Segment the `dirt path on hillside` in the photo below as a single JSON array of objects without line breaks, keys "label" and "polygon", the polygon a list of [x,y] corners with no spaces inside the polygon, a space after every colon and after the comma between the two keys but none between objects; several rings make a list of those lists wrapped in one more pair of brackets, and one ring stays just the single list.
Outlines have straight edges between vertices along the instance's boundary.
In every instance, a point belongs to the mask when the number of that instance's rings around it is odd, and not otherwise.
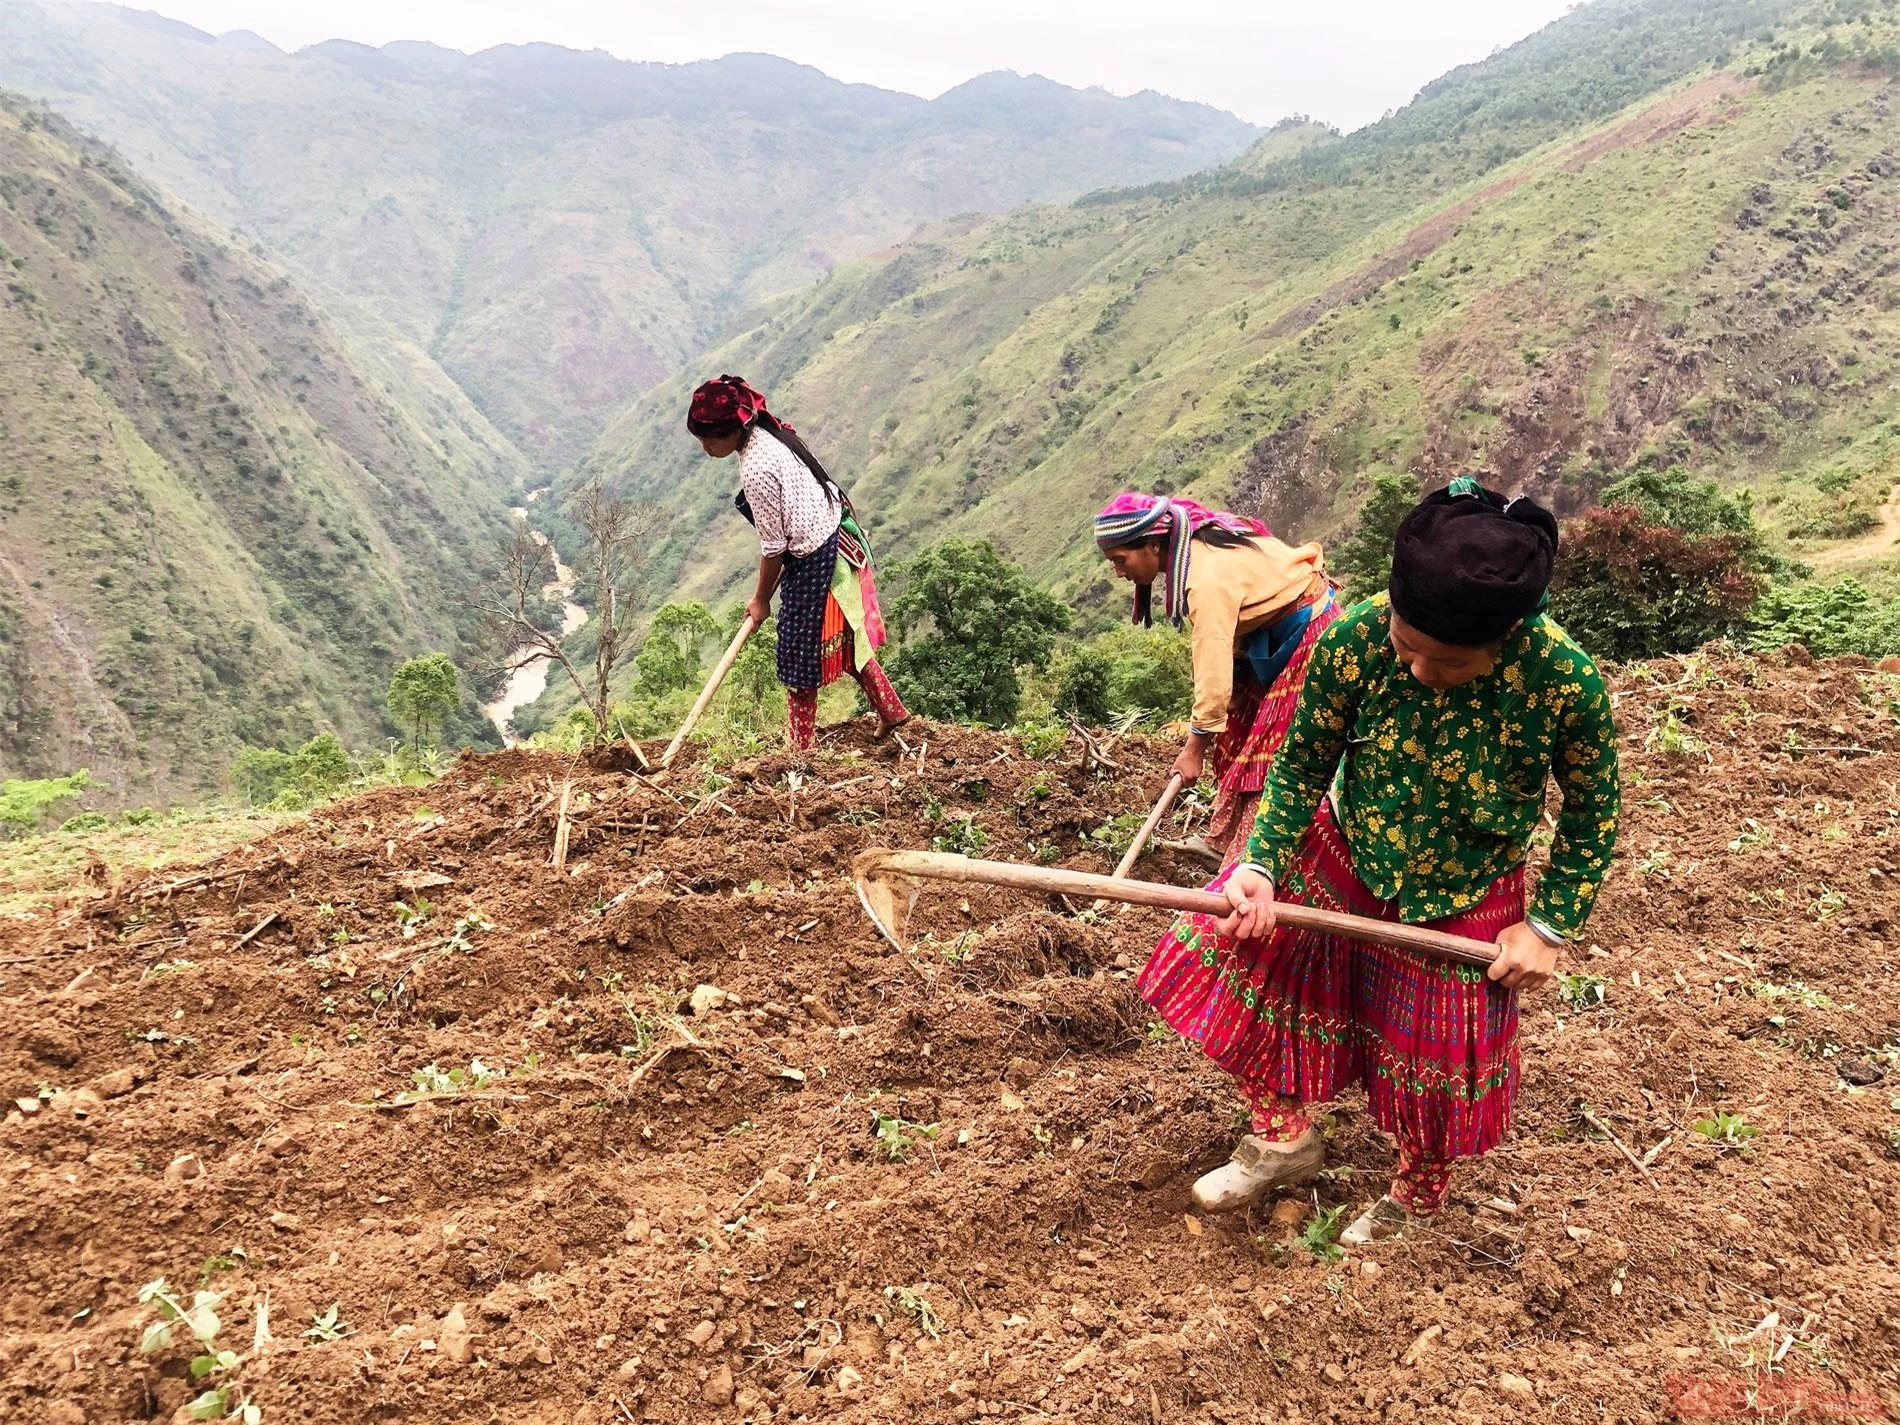
[{"label": "dirt path on hillside", "polygon": [[1818,572],[1831,570],[1894,552],[1900,541],[1900,483],[1896,483],[1878,512],[1878,525],[1873,531],[1847,543],[1835,546],[1811,556],[1808,561]]},{"label": "dirt path on hillside", "polygon": [[[846,873],[864,847],[983,843],[983,854],[1104,871],[1113,856],[1091,833],[1146,804],[1174,750],[1161,740],[1123,739],[1106,774],[1075,739],[1040,761],[1009,737],[924,723],[879,744],[863,722],[827,733],[817,751],[639,777],[522,749],[463,758],[434,786],[372,791],[203,866],[128,877],[0,925],[0,1419],[82,1425],[183,1419],[190,1342],[139,1352],[147,1282],[222,1292],[220,1345],[242,1356],[229,1378],[271,1425],[628,1425],[1042,1421],[1116,1425],[1659,1421],[1690,1400],[1833,1399],[1865,1417],[1899,1406],[1900,1113],[1900,909],[1892,852],[1900,808],[1900,683],[1866,661],[1662,663],[1617,686],[1627,794],[1619,858],[1571,971],[1597,977],[1570,1007],[1547,991],[1524,1004],[1522,1091],[1508,1141],[1455,1176],[1450,1207],[1420,1236],[1331,1260],[1300,1241],[1318,1209],[1362,1207],[1390,1175],[1392,1151],[1355,1094],[1328,1115],[1330,1173],[1309,1192],[1239,1218],[1194,1217],[1187,1188],[1231,1148],[1239,1100],[1199,1053],[1153,1025],[1131,982],[1163,924],[1153,912],[1089,916],[975,887],[924,891],[908,953],[885,944],[862,918]],[[568,865],[549,864],[561,789],[574,775]],[[1743,1121],[1727,1148],[1696,1127],[1720,1110]],[[1143,874],[1193,879],[1163,851]]]}]

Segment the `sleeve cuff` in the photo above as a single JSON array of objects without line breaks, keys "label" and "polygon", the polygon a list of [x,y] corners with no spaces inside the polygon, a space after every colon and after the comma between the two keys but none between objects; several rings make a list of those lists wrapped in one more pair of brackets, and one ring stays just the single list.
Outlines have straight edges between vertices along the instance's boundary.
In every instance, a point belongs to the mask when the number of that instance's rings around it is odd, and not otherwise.
[{"label": "sleeve cuff", "polygon": [[770,558],[787,552],[788,544],[784,541],[766,541],[762,540],[760,546],[762,557]]}]

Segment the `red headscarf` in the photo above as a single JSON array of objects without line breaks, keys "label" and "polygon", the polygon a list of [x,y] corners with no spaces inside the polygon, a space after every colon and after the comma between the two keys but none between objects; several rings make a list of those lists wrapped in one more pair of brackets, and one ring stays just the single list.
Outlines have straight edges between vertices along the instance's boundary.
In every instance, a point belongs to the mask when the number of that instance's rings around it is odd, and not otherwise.
[{"label": "red headscarf", "polygon": [[687,421],[689,432],[697,437],[719,437],[732,435],[761,418],[768,429],[777,432],[793,433],[794,428],[773,416],[767,409],[765,394],[750,386],[742,377],[722,375],[716,379],[703,382],[692,394]]}]

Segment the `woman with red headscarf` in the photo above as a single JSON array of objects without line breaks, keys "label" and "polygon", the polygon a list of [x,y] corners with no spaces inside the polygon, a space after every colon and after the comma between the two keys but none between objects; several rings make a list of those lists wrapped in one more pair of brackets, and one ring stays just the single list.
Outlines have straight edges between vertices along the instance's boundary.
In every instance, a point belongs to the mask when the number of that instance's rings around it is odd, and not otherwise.
[{"label": "woman with red headscarf", "polygon": [[1095,517],[1096,541],[1120,578],[1136,584],[1134,621],[1152,624],[1152,585],[1158,577],[1165,581],[1164,613],[1178,625],[1191,622],[1194,692],[1190,734],[1173,768],[1190,785],[1199,779],[1209,759],[1218,788],[1206,839],[1226,862],[1239,849],[1272,760],[1290,723],[1313,644],[1338,611],[1318,543],[1288,547],[1259,520],[1207,509],[1191,500],[1123,492]]},{"label": "woman with red headscarf", "polygon": [[741,487],[734,506],[754,525],[761,544],[755,590],[745,610],[756,626],[764,624],[775,592],[780,598],[776,671],[787,690],[790,744],[799,751],[815,743],[818,691],[846,673],[855,678],[880,720],[880,735],[908,719],[908,711],[871,653],[885,641],[870,550],[847,497],[792,428],[767,410],[764,395],[736,376],[723,375],[696,388],[686,424],[710,458],[740,457]]}]

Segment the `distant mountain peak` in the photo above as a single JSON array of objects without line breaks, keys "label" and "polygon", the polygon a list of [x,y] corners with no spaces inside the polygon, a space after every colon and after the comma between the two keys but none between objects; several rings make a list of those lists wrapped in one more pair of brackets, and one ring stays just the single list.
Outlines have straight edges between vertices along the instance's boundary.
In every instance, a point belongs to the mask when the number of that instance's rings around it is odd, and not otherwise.
[{"label": "distant mountain peak", "polygon": [[217,36],[215,42],[219,47],[270,57],[283,57],[286,52],[265,38],[248,29],[238,29],[225,32]]}]

